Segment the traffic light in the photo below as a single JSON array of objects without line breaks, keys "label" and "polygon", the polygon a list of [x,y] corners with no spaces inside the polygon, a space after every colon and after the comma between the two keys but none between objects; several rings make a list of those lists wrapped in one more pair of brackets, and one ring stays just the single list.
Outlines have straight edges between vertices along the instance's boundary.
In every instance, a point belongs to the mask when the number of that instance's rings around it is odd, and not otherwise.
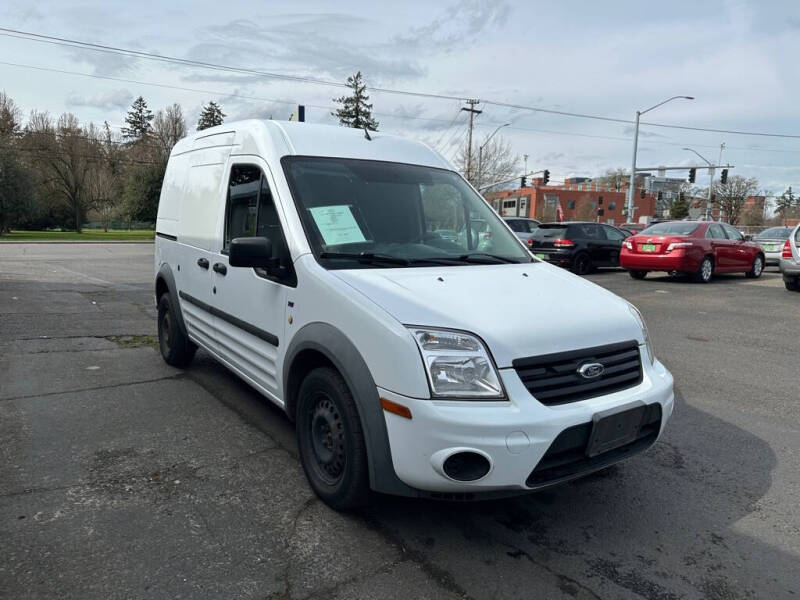
[{"label": "traffic light", "polygon": [[689,183],[695,183],[696,175],[696,168],[691,168],[689,171],[689,175],[688,179]]},{"label": "traffic light", "polygon": [[660,203],[663,199],[663,192],[661,191],[660,190],[657,194],[657,199]]},{"label": "traffic light", "polygon": [[640,191],[640,198],[643,199],[646,197],[646,191],[643,187]]},{"label": "traffic light", "polygon": [[598,199],[598,205],[601,206],[603,205],[603,196],[599,196]]},{"label": "traffic light", "polygon": [[550,177],[550,173],[549,170],[545,169],[543,173],[543,185],[547,185],[549,181]]},{"label": "traffic light", "polygon": [[722,184],[726,184],[728,176],[728,169],[723,169],[721,172],[721,176],[720,181]]},{"label": "traffic light", "polygon": [[521,182],[520,187],[523,188],[527,187],[527,178],[526,176],[522,176],[521,178]]}]

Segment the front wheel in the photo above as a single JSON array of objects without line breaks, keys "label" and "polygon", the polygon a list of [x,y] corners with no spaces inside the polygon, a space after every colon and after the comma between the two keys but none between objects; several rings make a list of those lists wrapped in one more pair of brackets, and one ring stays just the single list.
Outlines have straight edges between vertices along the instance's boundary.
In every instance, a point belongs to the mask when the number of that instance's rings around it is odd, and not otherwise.
[{"label": "front wheel", "polygon": [[756,278],[760,277],[763,271],[764,263],[763,258],[759,254],[754,260],[750,270],[746,273],[746,277],[751,278]]},{"label": "front wheel", "polygon": [[647,271],[639,270],[632,270],[628,272],[631,278],[638,280],[643,280],[647,275]]},{"label": "front wheel", "polygon": [[353,509],[368,503],[370,493],[366,449],[360,420],[353,397],[341,375],[331,367],[320,367],[310,372],[302,382],[299,392],[296,425],[298,445],[302,466],[309,482],[316,495],[331,507],[337,510]]},{"label": "front wheel", "polygon": [[712,257],[706,256],[702,260],[700,266],[698,270],[695,274],[695,280],[701,283],[708,283],[711,281],[713,274],[713,268],[714,266]]},{"label": "front wheel", "polygon": [[198,347],[181,331],[168,293],[164,293],[159,299],[158,306],[158,328],[159,348],[165,362],[176,367],[185,367],[191,362]]}]

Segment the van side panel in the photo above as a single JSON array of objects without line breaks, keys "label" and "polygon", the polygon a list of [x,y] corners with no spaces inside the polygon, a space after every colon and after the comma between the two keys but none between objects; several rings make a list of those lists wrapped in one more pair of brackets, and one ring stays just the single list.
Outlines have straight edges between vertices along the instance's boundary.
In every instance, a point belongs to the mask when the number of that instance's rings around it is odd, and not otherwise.
[{"label": "van side panel", "polygon": [[159,201],[156,228],[157,232],[170,236],[177,236],[178,230],[178,222],[186,172],[186,156],[172,156],[169,161],[166,170]]},{"label": "van side panel", "polygon": [[230,152],[230,147],[217,147],[193,151],[188,154],[188,170],[184,196],[180,212],[180,229],[177,237],[182,243],[206,250],[212,250],[215,240],[222,199],[222,186],[224,185],[225,163]]}]

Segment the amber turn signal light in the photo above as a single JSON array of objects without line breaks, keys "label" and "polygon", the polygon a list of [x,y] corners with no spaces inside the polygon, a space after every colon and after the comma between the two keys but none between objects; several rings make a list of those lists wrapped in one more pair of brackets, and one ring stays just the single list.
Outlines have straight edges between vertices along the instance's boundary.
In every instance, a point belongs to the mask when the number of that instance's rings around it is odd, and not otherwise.
[{"label": "amber turn signal light", "polygon": [[408,419],[412,419],[412,415],[410,409],[407,407],[389,400],[385,398],[381,397],[380,400],[381,407],[386,411]]}]

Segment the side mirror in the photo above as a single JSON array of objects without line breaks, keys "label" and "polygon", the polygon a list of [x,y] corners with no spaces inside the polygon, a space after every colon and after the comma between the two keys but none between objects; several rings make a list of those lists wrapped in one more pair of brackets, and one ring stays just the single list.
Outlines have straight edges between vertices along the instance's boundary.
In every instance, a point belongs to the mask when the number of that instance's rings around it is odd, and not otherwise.
[{"label": "side mirror", "polygon": [[272,243],[267,237],[243,237],[233,239],[230,244],[228,262],[231,267],[244,267],[270,269],[275,268],[279,266],[279,259],[272,255]]},{"label": "side mirror", "polygon": [[749,234],[745,234],[747,235],[744,235],[744,240],[747,241],[752,241],[753,237],[753,236]]}]

